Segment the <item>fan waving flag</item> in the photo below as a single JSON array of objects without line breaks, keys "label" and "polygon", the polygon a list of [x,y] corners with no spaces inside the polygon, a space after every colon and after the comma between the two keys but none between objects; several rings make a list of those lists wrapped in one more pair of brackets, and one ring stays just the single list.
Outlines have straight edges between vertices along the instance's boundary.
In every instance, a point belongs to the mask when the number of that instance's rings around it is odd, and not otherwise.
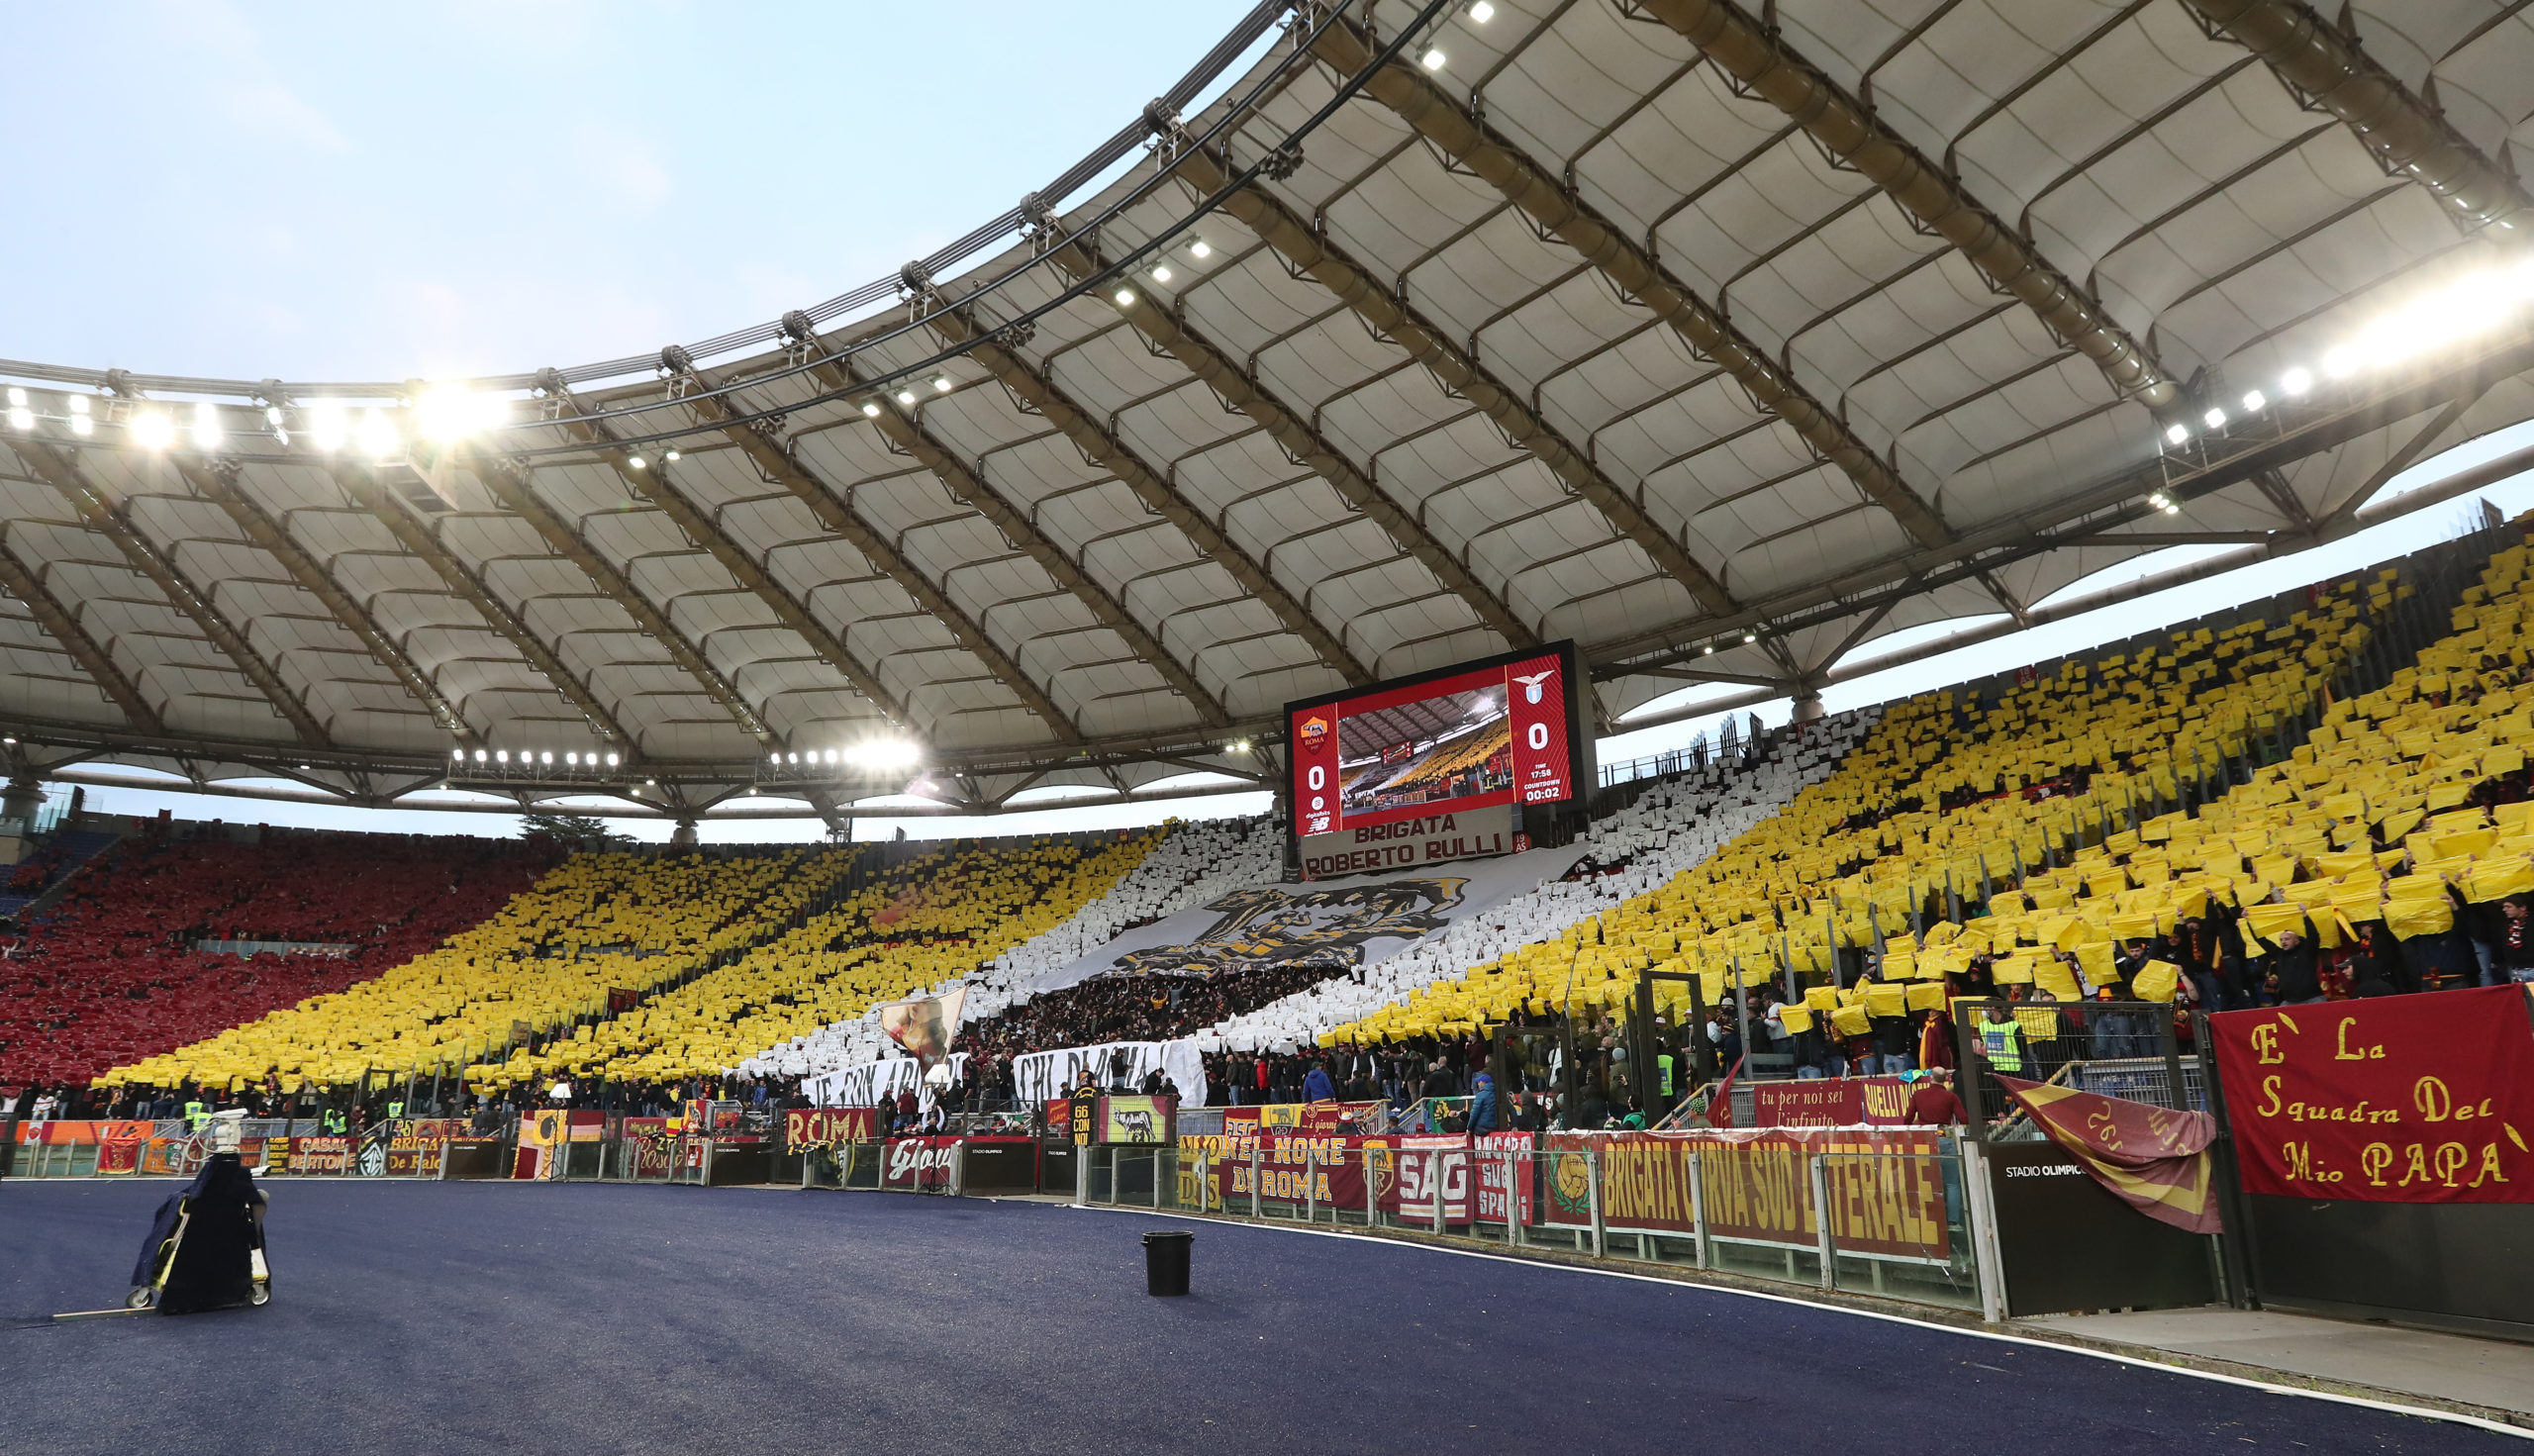
[{"label": "fan waving flag", "polygon": [[1999,1076],[1998,1080],[2052,1139],[2076,1157],[2089,1174],[2115,1196],[2147,1215],[2192,1233],[2214,1234],[2222,1229],[2213,1188],[2209,1146],[2215,1135],[2215,1119],[2205,1113],[2176,1112],[2148,1104]]},{"label": "fan waving flag", "polygon": [[886,1004],[878,1009],[880,1025],[885,1033],[918,1061],[925,1072],[948,1057],[962,1015],[966,987],[960,986],[940,995]]}]

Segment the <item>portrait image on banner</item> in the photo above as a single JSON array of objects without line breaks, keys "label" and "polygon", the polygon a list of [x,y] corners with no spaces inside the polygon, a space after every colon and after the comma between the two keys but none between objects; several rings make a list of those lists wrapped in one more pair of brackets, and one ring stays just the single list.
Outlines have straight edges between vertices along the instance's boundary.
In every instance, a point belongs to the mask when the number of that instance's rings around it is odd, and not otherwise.
[{"label": "portrait image on banner", "polygon": [[886,1004],[877,1009],[881,1029],[926,1072],[949,1056],[963,1011],[966,987],[962,985],[940,995]]}]

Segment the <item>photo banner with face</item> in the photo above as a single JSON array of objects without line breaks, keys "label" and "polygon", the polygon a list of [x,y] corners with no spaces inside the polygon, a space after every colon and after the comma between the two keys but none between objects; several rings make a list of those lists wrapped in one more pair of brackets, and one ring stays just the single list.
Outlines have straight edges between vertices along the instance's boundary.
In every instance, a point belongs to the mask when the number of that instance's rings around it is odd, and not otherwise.
[{"label": "photo banner with face", "polygon": [[963,985],[940,995],[887,1004],[877,1009],[881,1029],[913,1058],[924,1073],[948,1055],[959,1024],[967,991]]}]

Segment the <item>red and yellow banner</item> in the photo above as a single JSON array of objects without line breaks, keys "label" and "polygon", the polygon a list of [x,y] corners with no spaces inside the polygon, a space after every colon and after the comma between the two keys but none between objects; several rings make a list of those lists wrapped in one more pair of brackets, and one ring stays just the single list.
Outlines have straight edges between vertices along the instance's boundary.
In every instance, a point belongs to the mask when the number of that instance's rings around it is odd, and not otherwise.
[{"label": "red and yellow banner", "polygon": [[1609,1231],[1690,1234],[1694,1227],[1689,1156],[1698,1153],[1703,1206],[1709,1235],[1809,1248],[1817,1246],[1819,1225],[1810,1183],[1810,1158],[1828,1154],[1824,1170],[1831,1234],[1839,1251],[1947,1259],[1951,1246],[1937,1131],[1894,1128],[1889,1130],[1728,1129],[1673,1133],[1550,1133],[1543,1154],[1550,1225],[1589,1227],[1592,1186],[1585,1151],[1599,1151],[1603,1225]]},{"label": "red and yellow banner", "polygon": [[874,1140],[875,1113],[871,1107],[836,1109],[793,1109],[785,1112],[785,1143],[789,1148],[828,1147],[842,1143],[857,1143]]},{"label": "red and yellow banner", "polygon": [[2204,1113],[2173,1111],[2144,1103],[1999,1076],[1998,1080],[2049,1136],[2074,1155],[2095,1181],[2142,1213],[2190,1232],[2208,1234],[2222,1232],[2220,1212],[2213,1193],[2209,1144],[2214,1140],[2215,1118]]},{"label": "red and yellow banner", "polygon": [[2315,1199],[2418,1203],[2534,1203],[2534,1025],[2523,987],[2504,986],[2225,1013],[2209,1018],[2242,1185],[2250,1193]]},{"label": "red and yellow banner", "polygon": [[1908,1125],[1910,1086],[1897,1077],[1846,1077],[1752,1083],[1755,1127],[1810,1126]]}]

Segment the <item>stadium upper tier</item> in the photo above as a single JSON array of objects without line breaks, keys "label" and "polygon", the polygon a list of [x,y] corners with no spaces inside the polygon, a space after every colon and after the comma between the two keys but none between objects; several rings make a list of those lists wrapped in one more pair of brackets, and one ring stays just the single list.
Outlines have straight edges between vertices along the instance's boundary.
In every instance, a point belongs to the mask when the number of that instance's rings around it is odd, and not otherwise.
[{"label": "stadium upper tier", "polygon": [[[2372,692],[2333,695],[2384,611],[2411,590],[2391,573],[2330,590],[2285,620],[2180,631],[2148,652],[2067,664],[2056,677],[1983,699],[1945,690],[1893,707],[1835,773],[1712,856],[1554,938],[1536,938],[1351,1020],[1299,1025],[1324,1043],[1464,1032],[1523,1011],[1620,1009],[1641,967],[1696,971],[1711,1007],[1737,974],[1756,987],[1794,971],[1821,1014],[1852,1007],[1861,1022],[1940,1006],[1979,963],[1978,983],[2074,1001],[2090,991],[2171,1000],[2175,966],[2142,977],[2115,964],[2115,943],[2167,935],[2214,903],[2236,908],[2256,954],[2292,929],[2329,949],[2374,923],[2423,986],[2475,972],[2471,947],[2455,942],[2457,908],[2534,891],[2534,809],[2475,794],[2487,779],[2522,778],[2534,730],[2533,637],[2522,621],[2529,554],[2521,542],[2495,554],[2453,612],[2453,631]],[[1876,980],[1829,974],[1839,948],[1880,951]],[[1677,1012],[1688,991],[1667,984],[1657,999]]]},{"label": "stadium upper tier", "polygon": [[1071,917],[1151,851],[1159,830],[1102,838],[1094,849],[1068,840],[1001,840],[909,854],[878,846],[669,855],[611,853],[575,855],[483,922],[394,969],[181,1047],[115,1067],[102,1081],[170,1084],[189,1078],[221,1085],[236,1079],[343,1083],[370,1068],[444,1068],[482,1087],[509,1087],[563,1075],[664,1081],[726,1069],[761,1047],[832,1021],[859,1018],[871,1005],[956,979]]},{"label": "stadium upper tier", "polygon": [[[6,937],[9,959],[0,962],[0,1085],[87,1080],[113,1065],[162,1053],[253,1017],[379,975],[493,915],[552,864],[557,852],[539,845],[466,838],[416,839],[360,834],[283,832],[251,844],[148,837],[122,841],[79,872],[50,907],[35,914],[25,933]],[[251,957],[199,948],[207,943],[256,951]]]},{"label": "stadium upper tier", "polygon": [[251,383],[0,362],[0,722],[19,782],[157,770],[249,791],[420,803],[441,782],[689,819],[735,798],[836,817],[855,799],[908,790],[950,806],[999,806],[1025,788],[1128,789],[1195,770],[1260,776],[1285,700],[1552,639],[1582,642],[1604,722],[1706,678],[1768,697],[1814,695],[1879,634],[1948,621],[1992,632],[2103,566],[2178,543],[2290,549],[2524,463],[2398,497],[2384,491],[2402,466],[2534,413],[2522,238],[2530,199],[2504,161],[2534,96],[2534,21],[2499,6],[2361,4],[2319,29],[2284,0],[2179,0],[2107,10],[2077,0],[1644,0],[1638,4],[1356,0],[1333,8],[1265,6],[1099,153],[931,258],[772,324],[642,357],[467,382]]}]

